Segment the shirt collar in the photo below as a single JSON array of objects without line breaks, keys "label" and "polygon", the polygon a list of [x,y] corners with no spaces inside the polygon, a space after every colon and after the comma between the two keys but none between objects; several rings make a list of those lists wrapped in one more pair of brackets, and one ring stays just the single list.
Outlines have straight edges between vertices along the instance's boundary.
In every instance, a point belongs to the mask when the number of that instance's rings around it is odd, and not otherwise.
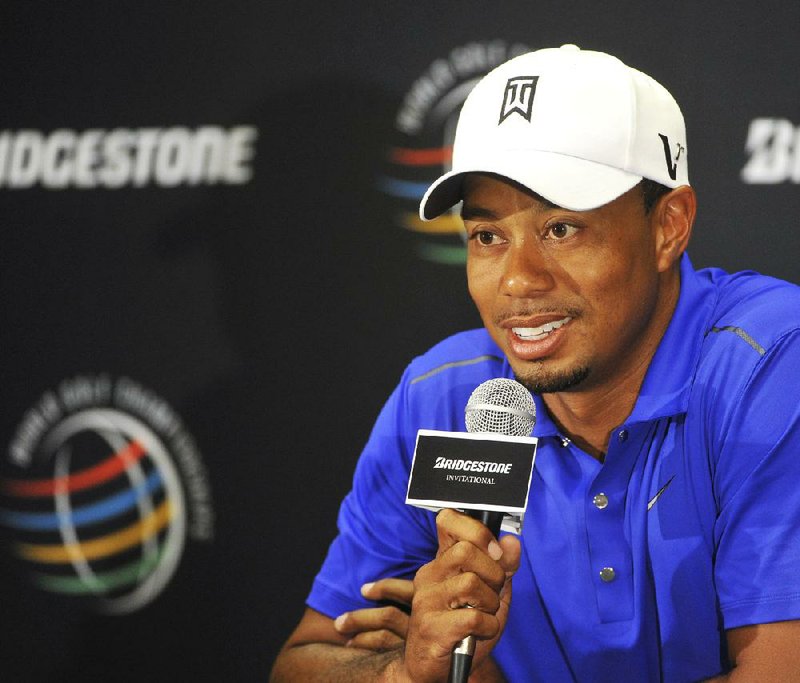
[{"label": "shirt collar", "polygon": [[642,422],[686,412],[693,379],[699,359],[704,336],[708,328],[716,301],[713,295],[713,286],[699,276],[694,269],[687,254],[683,254],[680,266],[681,286],[678,303],[665,333],[650,364],[638,397],[627,423]]},{"label": "shirt collar", "polygon": [[[697,275],[687,254],[683,254],[680,265],[681,288],[678,302],[670,322],[651,362],[632,412],[626,423],[643,422],[686,412],[692,381],[698,363],[703,337],[708,328],[715,303],[712,286]],[[537,413],[533,437],[558,436],[560,432],[550,416],[540,395],[533,395]],[[506,358],[504,364],[505,377],[513,377],[513,373]]]}]

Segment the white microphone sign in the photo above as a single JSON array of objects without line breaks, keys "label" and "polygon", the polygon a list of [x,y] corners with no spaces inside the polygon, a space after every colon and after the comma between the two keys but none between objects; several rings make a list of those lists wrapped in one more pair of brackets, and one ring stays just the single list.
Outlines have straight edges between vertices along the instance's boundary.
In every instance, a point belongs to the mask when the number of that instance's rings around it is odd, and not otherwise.
[{"label": "white microphone sign", "polygon": [[407,504],[435,511],[445,508],[484,510],[505,512],[502,529],[519,533],[527,503],[535,458],[537,439],[533,437],[519,437],[493,433],[450,432],[420,429],[418,434],[406,498]]}]

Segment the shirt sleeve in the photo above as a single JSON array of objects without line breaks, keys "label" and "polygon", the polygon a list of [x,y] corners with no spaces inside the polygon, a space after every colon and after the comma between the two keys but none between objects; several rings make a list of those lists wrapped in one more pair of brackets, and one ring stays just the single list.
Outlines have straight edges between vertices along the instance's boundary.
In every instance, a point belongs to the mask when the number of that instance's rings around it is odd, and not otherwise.
[{"label": "shirt sleeve", "polygon": [[326,558],[307,599],[308,606],[333,618],[344,612],[375,605],[361,596],[360,589],[364,583],[388,577],[412,578],[419,567],[434,558],[438,546],[433,513],[404,504],[417,429],[410,422],[407,401],[409,380],[405,376],[382,409],[356,468],[352,489],[342,503],[338,517],[338,534],[331,545]]},{"label": "shirt sleeve", "polygon": [[751,624],[800,619],[800,449],[800,402],[797,398],[797,384],[800,379],[800,332],[795,330],[786,334],[762,354],[749,376],[731,400],[724,421],[716,426],[719,448],[713,480],[719,512],[715,528],[715,579],[725,629]]}]

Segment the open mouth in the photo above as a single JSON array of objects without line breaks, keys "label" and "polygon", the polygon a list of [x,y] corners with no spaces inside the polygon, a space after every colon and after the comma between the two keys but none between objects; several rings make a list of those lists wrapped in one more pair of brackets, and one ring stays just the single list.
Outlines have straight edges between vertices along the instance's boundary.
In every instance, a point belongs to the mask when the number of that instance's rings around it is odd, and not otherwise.
[{"label": "open mouth", "polygon": [[513,327],[512,332],[523,341],[538,341],[544,339],[555,330],[560,328],[571,320],[571,317],[566,317],[562,319],[549,322],[537,327]]}]

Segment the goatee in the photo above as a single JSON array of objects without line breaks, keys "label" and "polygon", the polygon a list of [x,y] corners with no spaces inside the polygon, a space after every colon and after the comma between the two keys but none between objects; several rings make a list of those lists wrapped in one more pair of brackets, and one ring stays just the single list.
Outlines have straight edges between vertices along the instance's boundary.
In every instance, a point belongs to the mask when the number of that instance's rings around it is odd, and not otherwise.
[{"label": "goatee", "polygon": [[570,390],[581,383],[590,374],[590,367],[582,366],[568,372],[547,376],[536,375],[522,376],[515,373],[515,379],[533,393],[537,394],[552,393],[556,393]]}]

